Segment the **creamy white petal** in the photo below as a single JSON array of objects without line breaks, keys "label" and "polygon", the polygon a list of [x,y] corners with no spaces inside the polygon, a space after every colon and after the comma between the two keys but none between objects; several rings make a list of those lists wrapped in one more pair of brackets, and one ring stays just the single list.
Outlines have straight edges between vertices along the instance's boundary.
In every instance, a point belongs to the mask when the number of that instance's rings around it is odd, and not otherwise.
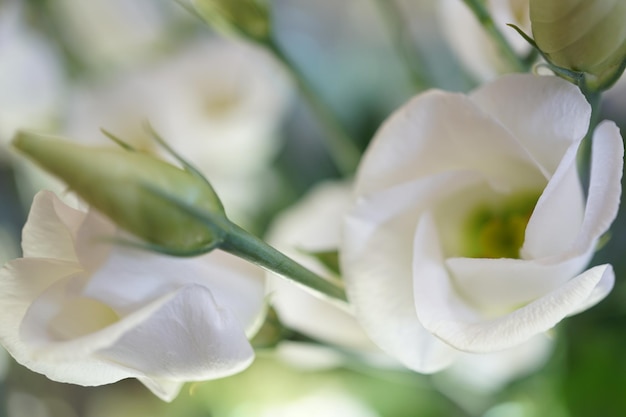
[{"label": "creamy white petal", "polygon": [[473,101],[502,125],[538,162],[548,172],[554,172],[569,146],[579,141],[585,136],[589,123],[591,108],[577,87],[555,76],[538,76],[526,74],[513,74],[504,76],[473,91],[469,96]]},{"label": "creamy white petal", "polygon": [[55,194],[49,191],[41,191],[35,196],[25,225],[22,234],[22,247],[24,257],[47,258],[70,261],[77,261],[73,241],[81,224],[85,217],[85,213],[74,209],[62,203]]},{"label": "creamy white petal", "polygon": [[71,262],[43,259],[17,259],[7,263],[0,271],[0,308],[4,312],[0,317],[0,338],[4,347],[20,362],[24,361],[28,355],[28,349],[23,343],[19,335],[19,328],[22,320],[31,303],[50,285],[80,272],[80,268],[76,264]]},{"label": "creamy white petal", "polygon": [[[79,354],[73,355],[67,363],[59,363],[55,361],[48,361],[39,357],[35,353],[35,348],[22,337],[23,320],[31,304],[47,287],[56,283],[61,283],[80,272],[77,264],[60,261],[44,259],[17,259],[7,264],[0,272],[0,307],[4,311],[0,318],[0,339],[3,345],[19,363],[34,371],[44,374],[63,382],[76,382],[71,377],[67,379],[62,375],[67,371],[73,372],[71,368],[79,369],[80,374],[88,375],[85,385],[90,385],[114,382],[134,374],[112,363],[109,367],[93,366],[93,361],[89,360],[85,361]],[[46,332],[40,335],[45,336]]]},{"label": "creamy white petal", "polygon": [[169,379],[176,381],[199,381],[222,377],[242,371],[253,361],[254,353],[246,337],[244,329],[231,312],[217,304],[210,291],[204,286],[191,284],[184,287],[175,293],[145,320],[127,331],[110,346],[98,351],[99,356],[131,368],[136,369],[151,377]]},{"label": "creamy white petal", "polygon": [[590,245],[594,245],[599,237],[606,232],[617,215],[620,202],[621,190],[621,181],[623,169],[624,146],[618,127],[612,121],[604,121],[597,126],[593,136],[591,166],[590,181],[587,200],[583,222],[578,238],[571,250],[576,253],[587,251]]},{"label": "creamy white petal", "polygon": [[496,120],[479,108],[471,99],[464,95],[431,90],[416,97],[397,111],[386,121],[369,147],[361,163],[356,181],[356,195],[363,195],[414,179],[452,170],[477,171],[487,176],[494,188],[505,192],[512,189],[542,187],[545,182],[545,175],[525,148]]},{"label": "creamy white petal", "polygon": [[564,284],[583,269],[589,261],[590,255],[583,255],[556,263],[543,263],[538,261],[501,258],[497,259],[481,258],[449,258],[444,261],[459,294],[481,312],[491,315],[509,311],[514,307],[527,303]]},{"label": "creamy white petal", "polygon": [[427,306],[420,309],[420,320],[429,331],[450,345],[460,350],[478,353],[492,352],[513,347],[520,344],[534,336],[550,329],[563,319],[598,301],[598,295],[606,292],[614,278],[612,267],[608,265],[601,265],[588,270],[546,295],[506,315],[490,320],[478,320],[467,315],[463,316],[459,315],[453,303],[449,305],[451,295],[446,293],[448,289],[440,282],[436,284],[438,288],[431,295],[432,302]]},{"label": "creamy white petal", "polygon": [[[355,306],[356,316],[372,340],[384,350],[410,368],[422,372],[434,372],[448,365],[456,354],[453,350],[436,339],[425,330],[417,319],[412,295],[411,264],[411,229],[409,225],[414,224],[417,213],[405,211],[412,203],[407,196],[417,199],[424,193],[437,189],[436,184],[415,182],[410,189],[405,185],[392,201],[387,199],[388,195],[379,196],[363,201],[346,220],[344,226],[344,240],[341,252],[341,265],[350,302]],[[369,217],[373,213],[386,205],[390,212],[398,211],[393,219]]]},{"label": "creamy white petal", "polygon": [[583,221],[584,197],[576,163],[578,147],[576,143],[568,148],[557,169],[541,195],[529,220],[526,229],[524,243],[520,253],[523,259],[537,259],[561,254],[571,248],[579,233]]},{"label": "creamy white petal", "polygon": [[229,309],[249,332],[255,330],[264,308],[264,290],[265,272],[258,267],[224,252],[216,250],[208,254],[192,258],[179,258],[160,255],[146,251],[117,246],[112,248],[106,263],[93,273],[84,290],[84,294],[95,299],[105,300],[118,311],[125,313],[133,310],[137,304],[157,297],[184,285],[199,284],[211,289],[212,293],[222,306]]},{"label": "creamy white petal", "polygon": [[[589,188],[582,223],[578,230],[576,238],[566,250],[539,260],[543,263],[556,263],[565,261],[585,254],[590,257],[600,236],[606,233],[617,214],[620,202],[624,147],[618,128],[613,122],[605,121],[597,126],[593,136],[590,179]],[[539,239],[540,230],[535,230],[535,239]],[[557,212],[559,207],[555,206],[552,211]],[[566,206],[568,211],[572,207]],[[550,220],[545,218],[544,223]]]},{"label": "creamy white petal", "polygon": [[151,392],[162,400],[168,402],[170,402],[176,398],[185,383],[178,381],[174,381],[166,379],[143,377],[138,377],[137,379],[148,388]]},{"label": "creamy white petal", "polygon": [[[100,305],[113,311],[109,306],[78,294],[82,280],[75,278],[66,280],[52,287],[29,307],[21,326],[20,337],[33,360],[30,367],[54,380],[85,385],[100,385],[113,382],[123,378],[141,376],[179,381],[211,379],[241,371],[252,361],[253,353],[242,326],[230,312],[216,304],[209,290],[201,285],[188,285],[139,308],[128,315],[106,322],[97,322]],[[67,311],[68,306],[73,306],[71,311]]]}]

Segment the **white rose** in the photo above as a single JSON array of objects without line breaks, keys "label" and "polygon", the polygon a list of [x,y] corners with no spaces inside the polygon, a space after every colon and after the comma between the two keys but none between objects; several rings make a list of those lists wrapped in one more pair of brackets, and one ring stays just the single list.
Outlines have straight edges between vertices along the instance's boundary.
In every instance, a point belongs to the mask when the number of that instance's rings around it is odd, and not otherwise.
[{"label": "white rose", "polygon": [[263,274],[260,269],[231,256],[217,251],[197,258],[174,258],[108,244],[102,238],[114,236],[116,227],[94,210],[87,213],[70,208],[48,191],[36,196],[23,232],[23,258],[8,262],[0,271],[0,342],[19,363],[54,380],[88,386],[107,384],[129,377],[137,378],[158,396],[168,401],[174,398],[185,381],[198,381],[222,377],[241,371],[251,363],[254,353],[247,338],[257,328],[264,297]]},{"label": "white rose", "polygon": [[611,122],[600,123],[594,135],[589,189],[583,191],[577,172],[576,153],[589,125],[590,107],[576,87],[555,77],[509,75],[478,89],[468,96],[438,91],[425,91],[396,112],[383,126],[368,149],[355,180],[356,203],[346,220],[340,258],[348,295],[365,330],[379,346],[414,370],[431,373],[450,364],[460,351],[482,353],[514,347],[555,326],[563,318],[589,308],[608,294],[615,280],[611,265],[597,266],[581,273],[593,254],[598,238],[606,232],[616,215],[620,199],[623,147],[617,126]]}]

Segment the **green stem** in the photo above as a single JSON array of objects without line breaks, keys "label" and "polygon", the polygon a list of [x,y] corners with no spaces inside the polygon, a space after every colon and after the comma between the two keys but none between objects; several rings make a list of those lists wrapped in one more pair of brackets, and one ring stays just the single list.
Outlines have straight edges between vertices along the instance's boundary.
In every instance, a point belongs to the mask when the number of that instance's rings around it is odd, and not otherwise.
[{"label": "green stem", "polygon": [[373,0],[376,5],[383,20],[390,34],[392,43],[396,49],[398,55],[402,60],[413,85],[417,91],[426,88],[425,75],[418,68],[416,64],[416,58],[415,54],[411,52],[410,46],[407,42],[405,27],[405,20],[395,1],[391,0]]},{"label": "green stem", "polygon": [[328,296],[340,300],[347,301],[345,290],[332,282],[325,279],[314,273],[272,247],[260,239],[249,233],[235,224],[229,221],[221,227],[226,231],[223,242],[219,246],[222,250],[247,260],[264,268],[288,278]]},{"label": "green stem", "polygon": [[203,253],[207,253],[216,248],[232,254],[299,283],[328,296],[343,301],[348,301],[344,289],[339,285],[323,278],[309,270],[258,238],[232,222],[221,212],[216,212],[199,208],[156,187],[144,184],[144,189],[167,202],[172,204],[193,218],[199,221],[213,233],[214,240],[203,247],[192,250],[174,251],[170,248],[149,244],[145,248],[174,256],[196,256]]},{"label": "green stem", "polygon": [[500,50],[506,58],[517,71],[523,72],[527,72],[529,68],[529,64],[522,58],[518,55],[495,24],[489,12],[486,8],[481,0],[463,0],[466,5],[471,9],[475,16],[484,28],[490,35],[497,44]]},{"label": "green stem", "polygon": [[346,132],[334,115],[322,101],[317,94],[315,90],[309,83],[306,77],[284,52],[278,44],[273,38],[269,38],[263,44],[275,55],[278,60],[282,62],[298,86],[305,99],[314,113],[324,124],[329,135],[325,136],[326,142],[326,146],[330,155],[340,172],[347,176],[352,175],[356,169],[360,159],[361,153],[355,142]]}]

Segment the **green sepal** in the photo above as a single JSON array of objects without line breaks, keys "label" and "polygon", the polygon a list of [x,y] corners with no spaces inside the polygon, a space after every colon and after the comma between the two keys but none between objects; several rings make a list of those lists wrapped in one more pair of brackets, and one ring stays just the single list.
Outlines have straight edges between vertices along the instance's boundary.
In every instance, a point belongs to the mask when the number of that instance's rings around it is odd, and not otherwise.
[{"label": "green sepal", "polygon": [[112,237],[110,238],[101,238],[99,241],[125,247],[158,253],[175,257],[193,257],[206,254],[212,251],[218,247],[218,241],[214,242],[205,246],[192,249],[176,249],[153,243],[142,241],[137,241],[116,237]]},{"label": "green sepal", "polygon": [[117,136],[103,128],[99,129],[106,137],[125,150],[131,152],[135,152],[138,150],[135,148],[127,142],[123,140]]}]

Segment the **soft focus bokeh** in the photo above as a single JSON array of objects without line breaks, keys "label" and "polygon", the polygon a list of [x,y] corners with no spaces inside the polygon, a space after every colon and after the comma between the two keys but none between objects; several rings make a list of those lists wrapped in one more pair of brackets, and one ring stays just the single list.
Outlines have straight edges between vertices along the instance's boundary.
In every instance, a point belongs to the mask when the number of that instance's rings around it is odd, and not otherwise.
[{"label": "soft focus bokeh", "polygon": [[[173,0],[0,0],[0,264],[19,255],[20,232],[34,194],[44,187],[63,194],[65,187],[20,157],[7,146],[17,129],[26,128],[61,134],[79,142],[107,144],[101,127],[139,148],[159,153],[141,127],[148,120],[178,152],[194,163],[212,181],[232,219],[258,236],[266,236],[295,256],[305,257],[306,250],[333,250],[334,238],[313,238],[310,248],[283,230],[294,232],[303,203],[311,203],[320,183],[341,178],[323,144],[324,129],[306,105],[286,71],[269,53],[249,43],[220,36]],[[609,239],[592,263],[611,262],[616,270],[616,286],[608,298],[589,311],[565,320],[534,351],[505,358],[508,366],[475,358],[439,374],[424,376],[403,369],[388,358],[378,358],[345,316],[344,344],[323,328],[337,325],[338,311],[304,313],[285,321],[302,332],[311,331],[326,342],[342,348],[331,356],[296,340],[274,348],[259,348],[255,364],[239,375],[204,383],[188,384],[174,403],[163,403],[135,380],[94,388],[55,383],[14,363],[4,352],[0,352],[0,416],[21,417],[207,416],[216,417],[301,417],[310,416],[365,417],[444,416],[525,417],[625,416],[626,404],[626,209],[621,209]],[[272,13],[278,40],[363,150],[384,118],[417,92],[433,87],[465,92],[503,68],[473,68],[454,41],[481,28],[459,23],[464,15],[442,16],[451,0],[272,0]],[[604,95],[602,114],[626,130],[626,76]],[[294,308],[288,289],[273,295],[288,298],[277,309],[279,316]],[[383,9],[397,6],[403,28]],[[503,2],[518,8],[520,1]]]}]

